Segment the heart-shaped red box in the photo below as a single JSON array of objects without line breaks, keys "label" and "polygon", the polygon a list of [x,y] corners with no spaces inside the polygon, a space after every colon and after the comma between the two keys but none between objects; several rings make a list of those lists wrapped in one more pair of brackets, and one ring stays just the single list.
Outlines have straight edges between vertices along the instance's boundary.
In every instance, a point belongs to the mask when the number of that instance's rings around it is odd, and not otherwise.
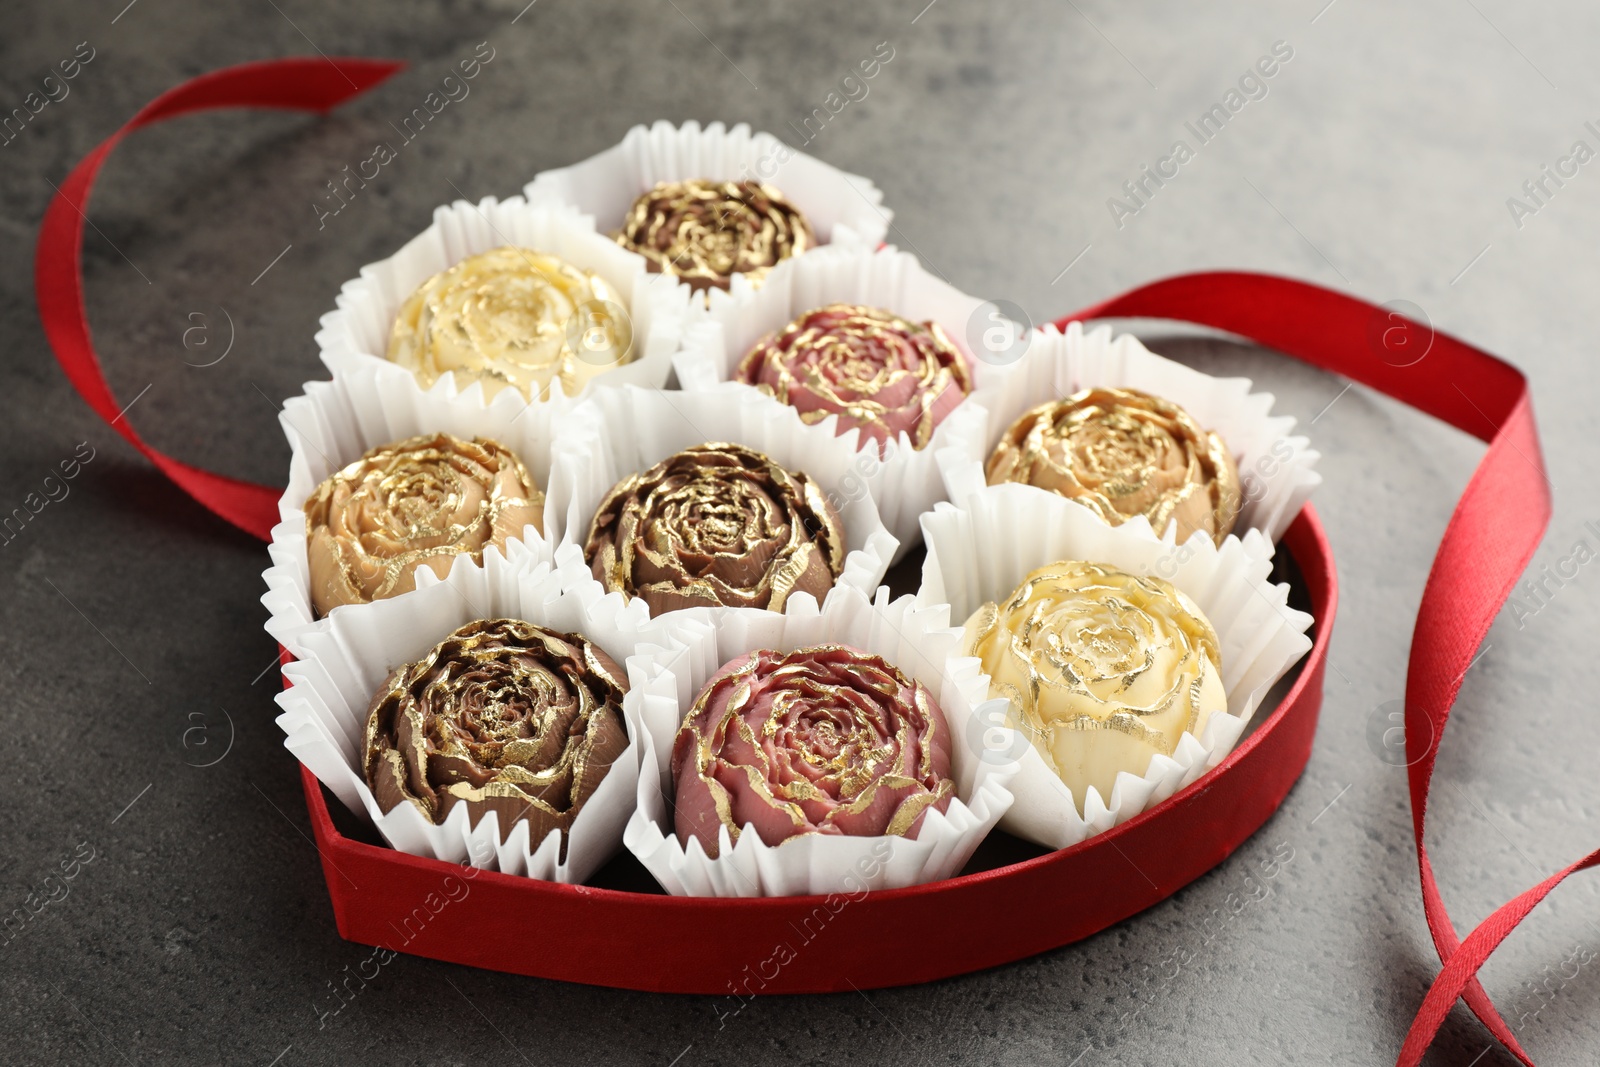
[{"label": "heart-shaped red box", "polygon": [[556,883],[462,867],[354,839],[336,828],[323,788],[309,769],[301,768],[308,808],[339,932],[351,941],[456,963],[533,976],[645,991],[732,995],[841,991],[918,983],[994,966],[1080,940],[1159,902],[1221,863],[1273,814],[1309,759],[1322,697],[1326,655],[1338,596],[1332,555],[1316,513],[1308,504],[1279,545],[1295,563],[1314,623],[1313,646],[1284,698],[1220,765],[1174,796],[1122,825],[1064,850],[927,884],[844,897],[698,898]]}]

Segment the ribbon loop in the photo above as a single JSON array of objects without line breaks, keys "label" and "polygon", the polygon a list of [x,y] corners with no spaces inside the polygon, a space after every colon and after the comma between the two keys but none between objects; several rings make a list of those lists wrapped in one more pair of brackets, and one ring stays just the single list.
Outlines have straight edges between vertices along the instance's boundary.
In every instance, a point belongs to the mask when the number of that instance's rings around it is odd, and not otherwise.
[{"label": "ribbon loop", "polygon": [[59,363],[78,392],[106,422],[194,499],[227,521],[266,541],[278,519],[277,502],[282,490],[227,477],[180,461],[147,444],[129,423],[107,383],[91,337],[84,300],[81,259],[86,212],[95,179],[106,158],[127,133],[164,120],[200,111],[241,106],[324,112],[378,84],[403,67],[401,62],[355,58],[326,59],[308,57],[243,64],[211,72],[174,87],[155,99],[86,156],[61,183],[46,210],[36,248],[35,277],[37,301],[44,330]]}]

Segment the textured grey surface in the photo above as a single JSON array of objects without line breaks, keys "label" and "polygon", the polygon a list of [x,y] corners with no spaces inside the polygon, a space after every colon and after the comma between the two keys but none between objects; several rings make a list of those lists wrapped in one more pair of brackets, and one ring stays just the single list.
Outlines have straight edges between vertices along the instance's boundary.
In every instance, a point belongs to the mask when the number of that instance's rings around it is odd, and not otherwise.
[{"label": "textured grey surface", "polygon": [[[0,717],[10,814],[0,822],[0,905],[65,892],[0,946],[0,1058],[9,1063],[791,1063],[1389,1063],[1436,966],[1419,905],[1403,774],[1368,747],[1368,719],[1401,692],[1408,634],[1432,550],[1481,446],[1363,388],[1235,344],[1178,339],[1155,346],[1206,368],[1251,375],[1311,430],[1327,480],[1318,497],[1344,580],[1323,718],[1311,766],[1279,814],[1230,861],[1162,905],[1089,941],[1004,968],[917,988],[757,1002],[719,1029],[713,999],[606,992],[399,957],[337,1016],[330,987],[370,951],[337,939],[291,760],[272,721],[272,644],[259,627],[263,549],[188,502],[88,411],[50,360],[34,310],[28,254],[53,182],[146,100],[186,76],[252,58],[323,51],[411,58],[411,69],[328,119],[240,112],[191,118],[136,135],[105,168],[85,252],[90,318],[114,388],[149,439],[179,455],[250,479],[281,482],[288,458],[274,408],[320,370],[310,337],[340,282],[426,225],[436,203],[516,191],[536,170],[589,156],[641,121],[726,118],[787,134],[882,40],[895,57],[806,150],[874,178],[897,213],[893,237],[966,290],[1014,300],[1042,320],[1155,276],[1213,266],[1288,272],[1379,300],[1411,299],[1440,326],[1511,358],[1531,373],[1556,495],[1556,516],[1535,568],[1563,557],[1594,519],[1597,373],[1589,353],[1600,181],[1586,166],[1519,228],[1505,201],[1589,132],[1600,80],[1589,54],[1600,12],[1569,0],[1530,11],[1504,0],[1298,3],[977,5],[969,0],[746,4],[738,14],[702,0],[627,5],[560,0],[318,5],[292,0],[228,4],[29,2],[10,7],[0,48],[0,107],[10,110],[85,39],[96,56],[0,155],[10,269],[0,275],[5,441],[0,511],[17,505],[84,441],[96,458],[0,555]],[[1521,626],[1506,612],[1469,677],[1438,768],[1430,837],[1445,894],[1463,927],[1596,843],[1595,578],[1587,569]],[[1561,964],[1600,951],[1594,879],[1577,878],[1531,918],[1486,967],[1484,981],[1540,1063],[1594,1063],[1600,1044],[1600,972]],[[1267,89],[1119,229],[1105,201],[1171,144],[1279,39],[1294,51]],[[320,232],[312,204],[343,165],[354,164],[483,40],[496,54],[473,86]],[[1428,1062],[1496,1067],[1512,1062],[1458,1006]],[[1265,862],[1291,851],[1265,896],[1233,912]],[[1180,945],[1195,959],[1171,978],[1152,965]],[[238,336],[226,360],[202,370],[222,341],[224,307]],[[68,883],[57,872],[82,844],[94,854]]]}]

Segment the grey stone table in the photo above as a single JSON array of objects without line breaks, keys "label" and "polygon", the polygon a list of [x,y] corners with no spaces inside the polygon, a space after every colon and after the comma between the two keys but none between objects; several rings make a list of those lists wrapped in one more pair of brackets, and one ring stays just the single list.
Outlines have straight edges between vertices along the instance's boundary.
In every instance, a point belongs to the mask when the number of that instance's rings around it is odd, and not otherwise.
[{"label": "grey stone table", "polygon": [[[1531,374],[1555,491],[1556,513],[1536,570],[1596,541],[1597,379],[1588,314],[1600,276],[1600,165],[1578,165],[1599,147],[1600,78],[1589,54],[1600,12],[1571,0],[1525,9],[1505,0],[1182,4],[982,4],[959,0],[744,5],[487,0],[469,4],[30,0],[9,6],[0,45],[0,110],[53,97],[0,146],[8,268],[0,278],[4,427],[0,511],[10,512],[81,448],[78,477],[0,552],[6,817],[0,820],[0,905],[54,897],[0,948],[0,1059],[8,1063],[679,1063],[1389,1063],[1436,967],[1419,903],[1403,775],[1367,738],[1401,693],[1409,631],[1432,551],[1481,445],[1360,387],[1239,344],[1162,332],[1154,346],[1205,369],[1253,376],[1313,435],[1327,480],[1317,499],[1339,559],[1344,591],[1315,756],[1284,807],[1232,860],[1147,913],[1081,943],[1013,965],[921,987],[757,1002],[719,1027],[713,998],[618,993],[398,957],[336,1016],[331,988],[369,952],[337,937],[291,759],[273,722],[273,644],[261,629],[263,548],[193,505],[89,412],[51,361],[34,308],[28,255],[48,196],[73,163],[160,90],[203,71],[253,58],[319,52],[406,57],[408,71],[329,118],[238,112],[191,118],[137,135],[109,163],[93,206],[84,262],[94,335],[127,416],[163,449],[250,480],[282,482],[288,458],[275,409],[321,371],[311,336],[340,283],[426,225],[436,203],[516,191],[535,171],[585,157],[654,118],[748,120],[878,183],[897,214],[891,238],[966,290],[1015,301],[1041,321],[1152,277],[1215,266],[1269,270],[1423,308],[1434,323],[1515,360]],[[1430,835],[1446,897],[1464,927],[1600,841],[1592,766],[1600,752],[1597,576],[1588,570],[1502,616],[1470,674],[1439,764]],[[1600,1049],[1597,882],[1579,876],[1527,922],[1486,967],[1484,981],[1540,1063],[1593,1064]],[[326,183],[357,162],[483,41],[494,53],[479,77],[336,216],[318,218]],[[1458,1006],[1428,1062],[1496,1067],[1512,1062]],[[1276,43],[1291,53],[1204,142],[1189,130]],[[825,100],[883,41],[893,58],[834,115]],[[1134,201],[1122,187],[1171,156],[1179,140],[1191,149],[1166,184]],[[1293,853],[1265,896],[1234,912],[1260,863]],[[1194,961],[1172,977],[1152,965],[1180,944]]]}]

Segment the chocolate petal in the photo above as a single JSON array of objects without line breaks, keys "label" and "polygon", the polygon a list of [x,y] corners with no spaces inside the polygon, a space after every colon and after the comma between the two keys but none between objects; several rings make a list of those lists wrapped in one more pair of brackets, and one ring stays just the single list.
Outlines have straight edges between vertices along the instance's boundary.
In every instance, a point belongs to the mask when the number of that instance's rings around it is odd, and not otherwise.
[{"label": "chocolate petal", "polygon": [[699,583],[684,587],[669,583],[656,583],[636,588],[632,593],[646,603],[653,617],[666,612],[702,607],[718,607],[723,606],[761,608],[766,606],[755,597],[737,598],[727,594],[720,595],[709,583]]},{"label": "chocolate petal", "polygon": [[[452,786],[441,795],[439,823],[444,822],[457,804],[465,804],[468,810],[468,822],[475,827],[491,810],[498,815],[498,836],[502,842],[507,841],[517,822],[526,821],[529,825],[529,850],[537,848],[552,830],[568,830],[571,820],[570,816],[553,810],[547,805],[537,802],[521,791],[498,783],[491,783],[481,788],[475,788],[462,784]],[[565,856],[565,840],[563,836],[561,854]]]},{"label": "chocolate petal", "polygon": [[699,775],[693,775],[683,780],[676,792],[674,803],[674,825],[676,834],[686,846],[691,839],[697,839],[707,856],[715,858],[719,855],[720,845],[717,829],[724,824],[718,813],[719,803],[713,796],[714,781]]},{"label": "chocolate petal", "polygon": [[592,793],[630,744],[623,720],[617,709],[607,706],[590,717],[584,741],[584,751],[574,764],[570,790],[573,797],[586,797]]},{"label": "chocolate petal", "polygon": [[820,603],[833,584],[833,576],[816,544],[804,544],[791,554],[782,566],[772,572],[770,579],[770,593],[766,604],[771,610],[782,611],[786,607],[789,596],[796,591],[811,593]]},{"label": "chocolate petal", "polygon": [[325,527],[311,530],[307,545],[309,588],[318,616],[325,615],[335,607],[360,602],[364,599],[346,574],[341,549],[334,537]]},{"label": "chocolate petal", "polygon": [[407,785],[408,777],[402,756],[394,749],[387,749],[376,752],[367,769],[368,780],[378,806],[386,814],[402,803],[409,802],[416,803],[426,816],[431,814],[429,808],[408,792]]}]

